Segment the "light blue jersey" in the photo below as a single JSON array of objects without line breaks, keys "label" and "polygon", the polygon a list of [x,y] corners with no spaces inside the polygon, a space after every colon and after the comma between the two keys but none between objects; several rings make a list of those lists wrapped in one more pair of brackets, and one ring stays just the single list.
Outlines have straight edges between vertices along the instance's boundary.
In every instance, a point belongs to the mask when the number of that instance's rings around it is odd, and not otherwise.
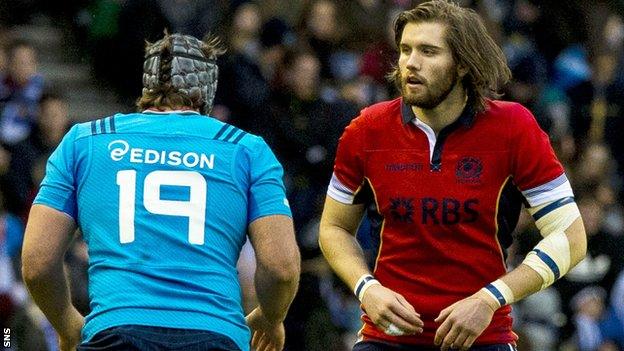
[{"label": "light blue jersey", "polygon": [[282,182],[283,170],[268,146],[262,139],[214,119],[191,112],[153,113],[119,114],[99,120],[76,125],[68,133],[48,161],[45,178],[35,202],[63,211],[76,220],[89,247],[89,292],[92,312],[87,316],[82,338],[86,342],[96,333],[110,327],[129,324],[207,330],[220,333],[232,338],[242,350],[249,350],[250,333],[244,321],[236,265],[240,250],[246,239],[247,226],[256,219],[268,215],[291,215]]}]

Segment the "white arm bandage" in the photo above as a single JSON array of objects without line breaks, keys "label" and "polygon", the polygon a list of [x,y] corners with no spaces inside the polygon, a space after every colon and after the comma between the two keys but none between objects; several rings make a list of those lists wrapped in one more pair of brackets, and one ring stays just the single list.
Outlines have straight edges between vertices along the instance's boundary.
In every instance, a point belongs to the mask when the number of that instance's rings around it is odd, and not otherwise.
[{"label": "white arm bandage", "polygon": [[559,278],[567,273],[570,268],[570,248],[568,239],[565,231],[576,219],[580,217],[580,213],[572,197],[568,197],[530,209],[528,210],[535,218],[537,227],[544,238],[536,246],[527,256],[523,262],[537,272],[543,279],[542,289],[546,288]]}]

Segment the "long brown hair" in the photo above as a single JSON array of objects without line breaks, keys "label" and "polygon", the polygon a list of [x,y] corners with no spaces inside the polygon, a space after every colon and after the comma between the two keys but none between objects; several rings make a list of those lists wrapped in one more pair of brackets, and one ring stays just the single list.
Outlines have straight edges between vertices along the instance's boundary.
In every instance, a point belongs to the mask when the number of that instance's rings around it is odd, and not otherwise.
[{"label": "long brown hair", "polygon": [[[399,48],[403,30],[407,23],[422,22],[440,22],[447,25],[446,39],[456,63],[467,68],[468,71],[462,82],[469,96],[473,99],[474,107],[477,111],[485,110],[485,101],[487,97],[499,97],[498,89],[508,82],[511,78],[511,72],[507,64],[506,59],[500,48],[489,34],[479,15],[475,11],[460,6],[448,0],[433,0],[421,4],[411,10],[401,12],[396,19],[394,24],[395,42]],[[397,66],[389,75],[400,90],[400,73]]]},{"label": "long brown hair", "polygon": [[[165,72],[171,72],[171,65],[172,45],[171,36],[166,30],[162,39],[155,43],[146,42],[145,52],[147,53],[153,46],[158,45],[162,42],[162,57],[167,59],[162,60],[160,66],[159,71],[165,73],[160,75],[160,80],[158,88],[154,89],[144,89],[141,97],[137,99],[136,104],[139,111],[143,111],[150,108],[160,109],[163,108],[180,108],[184,107],[199,110],[203,107],[204,102],[201,95],[191,95],[181,92],[172,84],[170,75]],[[219,38],[215,36],[207,35],[202,41],[201,48],[205,57],[215,59],[226,51],[221,48],[221,42]]]}]

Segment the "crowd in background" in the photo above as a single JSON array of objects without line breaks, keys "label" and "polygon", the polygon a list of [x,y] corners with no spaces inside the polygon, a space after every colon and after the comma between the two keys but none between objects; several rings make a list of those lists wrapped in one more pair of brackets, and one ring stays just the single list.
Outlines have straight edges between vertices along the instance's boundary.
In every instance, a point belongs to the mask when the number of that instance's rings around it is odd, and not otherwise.
[{"label": "crowd in background", "polygon": [[[331,272],[320,253],[317,242],[319,217],[331,173],[337,142],[345,126],[364,106],[397,96],[396,88],[384,78],[396,60],[391,20],[402,10],[410,8],[418,1],[400,0],[296,0],[233,1],[213,0],[66,0],[58,2],[24,0],[3,2],[0,11],[0,73],[0,326],[12,326],[19,339],[16,350],[56,349],[53,330],[33,305],[20,281],[19,262],[21,242],[28,210],[44,173],[45,161],[72,122],[64,93],[46,83],[46,77],[37,72],[37,51],[31,44],[6,35],[13,24],[28,23],[32,15],[39,12],[54,19],[72,42],[69,55],[90,61],[93,77],[103,89],[112,89],[128,107],[127,113],[140,93],[144,41],[160,38],[164,28],[201,37],[209,32],[219,36],[228,52],[219,60],[220,78],[213,116],[266,138],[286,170],[285,179],[303,260],[300,289],[286,321],[287,350],[348,350],[361,326],[359,304],[351,292]],[[459,2],[478,11],[503,49],[513,74],[513,81],[503,88],[503,98],[527,105],[548,135],[570,178],[588,235],[588,258],[551,287],[514,305],[514,330],[520,335],[518,350],[624,350],[624,40],[624,1],[599,1],[478,0]],[[83,314],[89,311],[85,268],[88,260],[86,245],[77,239],[68,255],[74,302]],[[529,215],[523,212],[507,260],[510,269],[519,264],[541,237]]]}]

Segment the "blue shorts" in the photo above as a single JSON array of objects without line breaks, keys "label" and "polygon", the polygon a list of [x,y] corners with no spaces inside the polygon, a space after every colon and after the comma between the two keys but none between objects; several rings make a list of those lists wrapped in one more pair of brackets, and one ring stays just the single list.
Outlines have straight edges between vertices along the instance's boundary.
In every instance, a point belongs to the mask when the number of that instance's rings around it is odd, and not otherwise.
[{"label": "blue shorts", "polygon": [[[372,341],[363,341],[358,343],[354,346],[353,351],[439,351],[441,347],[434,347],[411,345],[403,345]],[[496,344],[492,345],[481,345],[473,346],[468,350],[473,351],[517,351],[514,345],[508,344]]]},{"label": "blue shorts", "polygon": [[208,331],[132,325],[125,325],[107,329],[98,333],[90,340],[79,345],[76,351],[101,351],[105,350],[110,351],[163,351],[167,350],[202,351],[241,351],[235,343],[231,339],[224,335],[217,333]]}]

